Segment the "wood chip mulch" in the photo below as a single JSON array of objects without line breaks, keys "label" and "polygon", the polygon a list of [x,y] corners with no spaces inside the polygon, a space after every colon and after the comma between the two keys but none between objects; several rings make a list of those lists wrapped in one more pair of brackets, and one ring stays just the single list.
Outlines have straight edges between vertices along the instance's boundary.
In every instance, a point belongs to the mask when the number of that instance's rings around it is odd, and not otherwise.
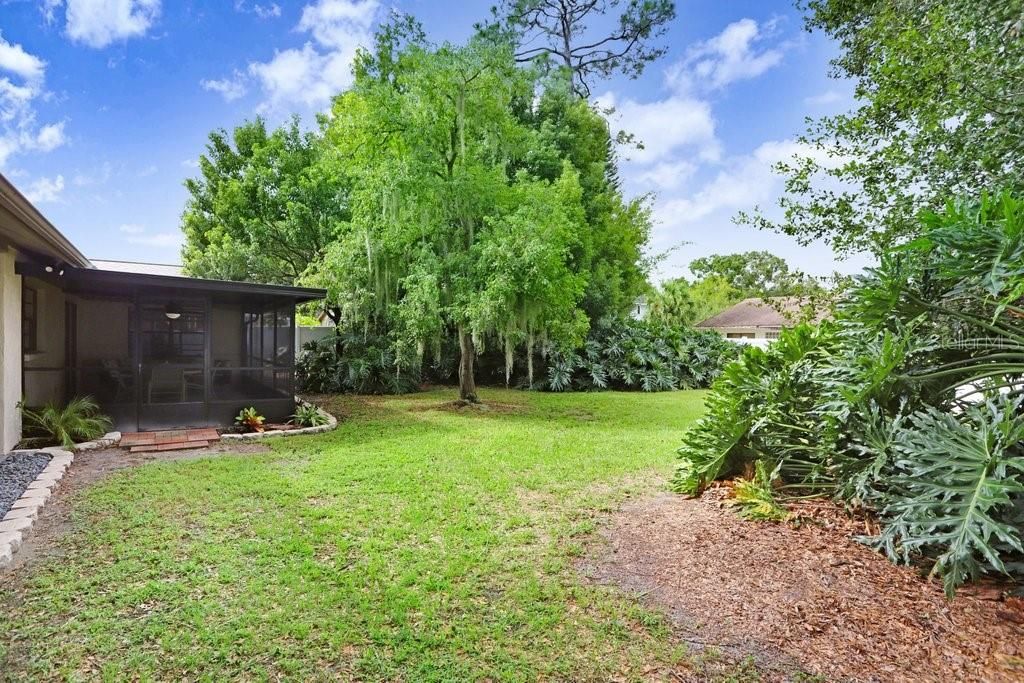
[{"label": "wood chip mulch", "polygon": [[641,596],[644,602],[667,613],[681,638],[697,651],[712,646],[733,658],[753,657],[765,680],[791,680],[807,673],[838,681],[1024,681],[1024,600],[1009,598],[997,587],[967,589],[947,601],[938,583],[925,580],[915,568],[895,566],[879,554],[851,539],[852,534],[864,532],[863,522],[848,519],[839,509],[812,509],[799,524],[744,521],[724,505],[720,491],[695,500],[668,493],[629,504],[609,520],[581,570],[598,582],[614,585]]}]

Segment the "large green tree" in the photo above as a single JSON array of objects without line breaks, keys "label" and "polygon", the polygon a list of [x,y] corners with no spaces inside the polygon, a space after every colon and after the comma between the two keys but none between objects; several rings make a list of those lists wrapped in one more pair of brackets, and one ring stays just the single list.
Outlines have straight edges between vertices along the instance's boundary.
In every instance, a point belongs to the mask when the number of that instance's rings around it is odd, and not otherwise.
[{"label": "large green tree", "polygon": [[746,221],[789,234],[804,243],[825,238],[840,253],[870,250],[880,253],[918,233],[921,225],[914,217],[924,208],[939,209],[952,196],[975,196],[985,188],[1024,189],[1020,160],[1024,136],[1024,8],[1018,0],[985,2],[974,0],[811,0],[805,3],[808,29],[821,30],[838,42],[842,52],[832,63],[834,77],[855,81],[856,106],[851,111],[813,121],[803,139],[809,153],[778,166],[786,178],[786,194],[781,201],[785,216],[777,222],[762,215],[742,216]]},{"label": "large green tree", "polygon": [[786,296],[803,294],[815,287],[814,281],[799,272],[791,270],[787,262],[783,259],[766,251],[751,251],[749,252],[721,255],[717,254],[696,259],[690,263],[689,267],[692,274],[699,280],[715,277],[720,278],[743,297],[763,297]]},{"label": "large green tree", "polygon": [[224,129],[211,132],[205,153],[199,157],[200,175],[185,182],[189,195],[182,218],[185,241],[182,254],[187,273],[208,278],[291,284],[318,266],[326,250],[348,218],[348,188],[343,174],[336,174],[321,164],[322,148],[318,134],[301,130],[297,119],[270,132],[261,118],[237,126],[230,136]]},{"label": "large green tree", "polygon": [[572,258],[586,224],[578,172],[567,161],[554,181],[532,176],[524,168],[529,153],[544,142],[516,115],[515,104],[530,100],[536,84],[530,72],[515,67],[510,49],[477,39],[464,47],[446,45],[434,50],[415,42],[389,54],[386,66],[380,63],[380,52],[360,54],[354,86],[336,99],[325,135],[334,165],[351,179],[352,229],[342,232],[330,248],[321,277],[349,323],[386,329],[403,355],[418,358],[449,334],[459,342],[460,398],[475,402],[474,358],[481,346],[491,339],[503,347],[510,364],[514,346],[524,344],[531,359],[533,344],[542,339],[579,343],[588,323],[578,307],[587,277],[573,267]]},{"label": "large green tree", "polygon": [[544,80],[544,90],[537,99],[525,102],[519,117],[537,132],[533,148],[525,160],[525,167],[532,175],[553,181],[563,173],[563,161],[568,160],[579,175],[587,229],[581,234],[573,254],[574,269],[587,275],[588,284],[581,306],[591,320],[626,314],[638,295],[646,289],[649,265],[643,253],[651,232],[650,197],[646,195],[629,200],[623,197],[618,183],[615,144],[603,115],[592,104],[575,96],[561,77]]},{"label": "large green tree", "polygon": [[689,295],[694,304],[694,322],[698,323],[711,317],[737,303],[743,298],[743,294],[729,283],[724,277],[712,275],[690,284],[689,289]]}]

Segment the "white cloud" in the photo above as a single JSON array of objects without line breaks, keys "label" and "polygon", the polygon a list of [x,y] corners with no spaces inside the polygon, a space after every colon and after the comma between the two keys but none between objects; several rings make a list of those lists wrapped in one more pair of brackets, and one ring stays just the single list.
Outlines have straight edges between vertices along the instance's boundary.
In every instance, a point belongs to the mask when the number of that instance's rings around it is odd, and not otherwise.
[{"label": "white cloud", "polygon": [[143,178],[148,177],[154,175],[158,172],[158,167],[155,165],[150,165],[138,171],[138,177]]},{"label": "white cloud", "polygon": [[804,103],[809,106],[818,107],[836,103],[844,100],[844,95],[837,90],[831,89],[819,94],[804,99]]},{"label": "white cloud", "polygon": [[193,169],[198,169],[200,166],[198,159],[186,159],[181,162],[181,165],[186,168]]},{"label": "white cloud", "polygon": [[219,93],[227,103],[243,97],[247,93],[247,89],[244,83],[245,75],[235,69],[231,77],[222,79],[210,80],[212,79],[204,79],[200,81],[200,86],[205,90]]},{"label": "white cloud", "polygon": [[701,90],[716,90],[736,81],[756,77],[780,63],[785,51],[792,44],[784,43],[759,51],[755,48],[757,44],[775,35],[776,21],[770,21],[761,26],[753,19],[745,18],[728,25],[718,36],[691,46],[680,61],[670,67],[666,73],[666,83],[678,92],[689,92]]},{"label": "white cloud", "polygon": [[110,179],[113,170],[110,162],[104,162],[100,167],[89,172],[78,172],[72,179],[72,184],[78,187],[86,187],[104,184]]},{"label": "white cloud", "polygon": [[63,5],[63,0],[43,0],[40,4],[40,10],[43,15],[45,23],[48,25],[54,23],[56,10]]},{"label": "white cloud", "polygon": [[119,225],[118,230],[125,235],[125,242],[135,245],[160,248],[178,247],[182,244],[183,236],[180,232],[149,233],[143,225],[132,223]]},{"label": "white cloud", "polygon": [[765,141],[750,154],[729,160],[716,175],[693,194],[667,201],[655,211],[663,223],[676,226],[697,222],[720,210],[736,211],[774,200],[782,190],[782,179],[774,172],[773,167],[778,162],[792,160],[795,155],[806,156],[818,156],[812,148],[792,140]]},{"label": "white cloud", "polygon": [[33,101],[46,95],[44,88],[46,61],[29,53],[19,44],[7,42],[0,33],[0,167],[4,167],[8,159],[19,153],[33,150],[45,152],[53,150],[66,142],[65,123],[61,122],[38,126]]},{"label": "white cloud", "polygon": [[378,0],[319,0],[304,7],[297,31],[312,34],[313,40],[308,42],[300,49],[293,48],[275,52],[275,56],[268,62],[254,62],[249,65],[249,71],[259,82],[267,99],[259,107],[262,112],[297,105],[312,108],[326,106],[332,97],[352,83],[351,65],[358,48],[370,45],[372,40],[371,30],[380,7]]},{"label": "white cloud", "polygon": [[661,162],[649,167],[641,169],[631,175],[631,180],[640,186],[653,185],[664,190],[670,190],[679,188],[695,174],[698,169],[697,164],[684,160]]},{"label": "white cloud", "polygon": [[774,172],[774,165],[799,157],[811,157],[828,168],[845,162],[844,157],[830,156],[829,151],[809,146],[792,139],[764,141],[749,153],[726,158],[694,188],[656,198],[654,209],[655,226],[651,247],[658,252],[679,247],[660,267],[655,279],[686,274],[686,266],[692,259],[710,254],[765,249],[784,257],[795,267],[813,274],[826,275],[836,269],[846,272],[856,272],[866,264],[864,258],[842,263],[837,261],[827,245],[821,243],[801,248],[793,238],[733,223],[737,212],[759,210],[773,221],[783,217],[776,200],[785,193],[784,178]]},{"label": "white cloud", "polygon": [[5,41],[0,36],[0,70],[13,73],[31,85],[38,86],[42,84],[45,72],[46,62],[39,58],[26,52],[20,44],[12,44]]},{"label": "white cloud", "polygon": [[54,124],[50,124],[42,127],[37,134],[35,148],[44,152],[53,150],[62,145],[66,142],[66,137],[64,131],[65,122],[62,122]]},{"label": "white cloud", "polygon": [[26,188],[24,193],[26,198],[33,203],[59,202],[60,196],[64,188],[64,179],[62,175],[58,175],[52,179],[41,177]]},{"label": "white cloud", "polygon": [[275,2],[268,5],[263,5],[257,4],[253,6],[253,11],[259,18],[264,19],[280,17],[281,15],[281,9]]},{"label": "white cloud", "polygon": [[[161,0],[66,0],[66,33],[69,38],[95,48],[103,48],[119,40],[143,36],[158,18],[161,10]],[[49,12],[44,8],[44,15],[51,18],[57,3],[48,3]]]},{"label": "white cloud", "polygon": [[155,233],[153,234],[138,234],[127,237],[126,241],[131,244],[161,248],[176,247],[182,244],[182,233]]},{"label": "white cloud", "polygon": [[687,97],[673,96],[663,100],[647,103],[641,103],[628,99],[619,102],[613,93],[608,93],[598,98],[598,104],[605,108],[614,107],[615,111],[610,117],[612,122],[635,136],[644,149],[621,149],[622,153],[631,161],[642,164],[653,163],[670,157],[684,148],[695,149],[702,160],[716,160],[720,153],[720,145],[715,134],[715,123],[709,102]]},{"label": "white cloud", "polygon": [[268,19],[281,17],[282,12],[281,7],[275,3],[262,4],[256,3],[250,8],[244,0],[235,0],[234,7],[237,12],[254,14],[261,19]]}]

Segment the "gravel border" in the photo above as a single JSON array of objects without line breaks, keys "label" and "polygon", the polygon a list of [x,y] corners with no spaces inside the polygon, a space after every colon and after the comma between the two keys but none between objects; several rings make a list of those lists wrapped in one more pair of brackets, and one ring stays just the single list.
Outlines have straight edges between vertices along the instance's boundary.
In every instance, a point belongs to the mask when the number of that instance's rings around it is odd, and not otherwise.
[{"label": "gravel border", "polygon": [[12,506],[0,521],[0,569],[9,566],[13,560],[14,553],[18,550],[29,533],[42,508],[57,486],[66,471],[73,461],[75,453],[102,449],[118,445],[121,439],[121,432],[108,432],[101,438],[76,444],[70,450],[59,447],[52,447],[16,450],[11,453],[44,453],[50,455],[50,461]]},{"label": "gravel border", "polygon": [[234,433],[221,434],[221,441],[246,441],[278,436],[292,436],[322,433],[336,429],[338,422],[336,418],[322,408],[306,401],[296,396],[296,405],[309,405],[315,407],[319,413],[327,419],[327,423],[319,426],[284,430],[267,430],[262,432]]},{"label": "gravel border", "polygon": [[13,560],[14,553],[21,547],[23,539],[27,536],[37,518],[41,509],[57,487],[65,472],[74,459],[74,452],[56,447],[51,447],[17,452],[40,452],[50,455],[50,461],[12,506],[0,522],[0,569],[8,566]]},{"label": "gravel border", "polygon": [[42,451],[11,452],[10,453],[0,456],[0,519],[5,515],[24,492],[27,487],[48,464],[52,456]]}]

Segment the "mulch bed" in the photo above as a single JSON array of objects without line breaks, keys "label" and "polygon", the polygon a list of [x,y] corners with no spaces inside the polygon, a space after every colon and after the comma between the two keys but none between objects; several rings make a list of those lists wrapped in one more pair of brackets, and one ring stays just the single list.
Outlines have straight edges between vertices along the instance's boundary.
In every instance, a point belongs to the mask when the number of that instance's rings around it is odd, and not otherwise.
[{"label": "mulch bed", "polygon": [[12,453],[5,455],[0,455],[0,519],[4,516],[27,488],[47,465],[51,458],[50,454],[39,452],[29,452],[27,453]]},{"label": "mulch bed", "polygon": [[581,564],[581,570],[596,581],[626,589],[669,616],[681,640],[700,650],[713,646],[735,660],[753,657],[765,680],[791,680],[799,673],[819,675],[829,680],[874,681],[1024,681],[1024,600],[1008,598],[997,588],[962,590],[953,601],[946,600],[938,582],[925,580],[915,568],[895,566],[879,554],[851,539],[851,533],[864,533],[864,523],[848,519],[839,511],[818,509],[800,524],[755,523],[739,519],[713,492],[695,500],[667,494],[632,503],[614,515],[600,533],[602,541]]}]

